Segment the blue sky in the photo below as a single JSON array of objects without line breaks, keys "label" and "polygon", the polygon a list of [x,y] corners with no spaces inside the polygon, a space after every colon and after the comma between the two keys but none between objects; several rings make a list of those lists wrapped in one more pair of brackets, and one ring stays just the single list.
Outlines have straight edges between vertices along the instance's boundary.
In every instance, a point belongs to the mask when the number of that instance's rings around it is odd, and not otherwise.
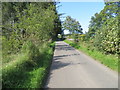
[{"label": "blue sky", "polygon": [[[88,31],[89,21],[91,20],[91,16],[95,16],[94,15],[97,11],[98,13],[103,9],[105,4],[103,3],[105,2],[60,2],[59,6],[60,5],[61,5],[58,9],[58,13],[66,13],[61,17],[65,17],[69,15],[70,16],[80,22],[81,25],[83,29],[83,32]],[[61,18],[62,22],[65,18]],[[66,30],[65,33],[68,33]]]}]

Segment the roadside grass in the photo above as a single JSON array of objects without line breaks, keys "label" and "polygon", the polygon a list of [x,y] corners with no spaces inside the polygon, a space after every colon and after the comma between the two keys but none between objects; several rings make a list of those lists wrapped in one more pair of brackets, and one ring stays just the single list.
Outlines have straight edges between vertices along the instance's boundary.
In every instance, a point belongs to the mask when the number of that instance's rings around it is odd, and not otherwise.
[{"label": "roadside grass", "polygon": [[90,56],[101,63],[110,68],[113,70],[118,71],[118,58],[116,56],[112,55],[106,55],[101,52],[96,50],[92,50],[88,49],[87,45],[86,45],[82,43],[77,43],[79,44],[72,42],[74,41],[65,40],[64,41],[73,47],[79,50],[80,50],[86,54]]},{"label": "roadside grass", "polygon": [[48,68],[50,67],[53,55],[53,48],[55,45],[55,43],[46,43],[41,46],[37,47],[32,43],[31,42],[27,42],[23,47],[20,53],[19,54],[14,56],[14,60],[11,61],[2,65],[2,86],[3,90],[5,88],[27,88],[31,89],[32,87],[32,89],[39,88],[43,88],[44,81],[46,77],[47,71],[48,73]]}]

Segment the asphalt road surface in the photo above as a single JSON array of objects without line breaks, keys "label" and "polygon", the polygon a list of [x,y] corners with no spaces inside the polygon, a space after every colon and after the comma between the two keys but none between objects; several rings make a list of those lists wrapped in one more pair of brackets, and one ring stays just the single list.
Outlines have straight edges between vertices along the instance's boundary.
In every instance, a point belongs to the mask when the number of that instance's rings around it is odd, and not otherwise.
[{"label": "asphalt road surface", "polygon": [[114,71],[113,71],[105,66],[101,64],[97,61],[96,61],[90,57],[79,51],[70,46],[64,42],[62,41],[57,41],[56,44],[53,60],[50,71],[50,75],[49,76],[47,82],[45,86],[45,88],[118,88],[118,73]]}]

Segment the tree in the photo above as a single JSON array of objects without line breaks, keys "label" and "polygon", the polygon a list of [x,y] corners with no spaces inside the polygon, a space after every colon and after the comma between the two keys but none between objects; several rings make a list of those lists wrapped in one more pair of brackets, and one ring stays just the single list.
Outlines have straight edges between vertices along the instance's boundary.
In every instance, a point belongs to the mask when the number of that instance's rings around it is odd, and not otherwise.
[{"label": "tree", "polygon": [[82,30],[80,23],[74,19],[69,16],[68,15],[63,23],[63,26],[64,30],[69,30],[69,31],[73,36],[75,40],[75,42],[78,38],[78,34],[82,34],[83,33]]},{"label": "tree", "polygon": [[119,2],[105,2],[105,6],[103,10],[102,9],[100,13],[96,13],[91,19],[89,27],[89,30],[87,34],[86,33],[86,38],[89,38],[90,41],[92,39],[94,41],[93,44],[96,48],[97,46],[97,49],[103,51],[105,53],[117,54],[120,53],[119,46],[119,39],[118,35],[119,31],[118,24],[119,20],[118,22],[120,16],[119,12],[119,8],[120,4]]},{"label": "tree", "polygon": [[83,33],[82,30],[80,23],[74,19],[69,16],[67,16],[66,19],[63,24],[63,28],[67,30],[69,30],[69,31],[71,34],[80,33],[82,34]]},{"label": "tree", "polygon": [[81,26],[79,22],[80,21],[77,21],[69,16],[68,15],[63,23],[63,26],[64,30],[70,30],[68,31],[72,34],[75,41],[76,43],[78,40],[78,34],[82,34],[83,33],[82,30]]},{"label": "tree", "polygon": [[21,49],[24,43],[29,40],[30,41],[34,42],[36,44],[41,44],[49,41],[50,40],[54,40],[57,38],[57,34],[60,33],[61,33],[61,23],[58,12],[57,13],[56,6],[56,2],[2,2],[2,12],[3,10],[2,17],[3,17],[2,26],[3,27],[2,29],[3,35],[2,33],[3,45],[3,52],[4,50],[6,54],[5,55],[9,53],[10,54],[20,52]]}]

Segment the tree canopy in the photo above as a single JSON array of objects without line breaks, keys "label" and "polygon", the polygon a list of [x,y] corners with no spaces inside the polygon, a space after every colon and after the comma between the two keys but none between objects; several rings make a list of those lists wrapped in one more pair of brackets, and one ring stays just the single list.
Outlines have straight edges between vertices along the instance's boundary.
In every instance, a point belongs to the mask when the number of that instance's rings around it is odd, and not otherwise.
[{"label": "tree canopy", "polygon": [[81,26],[79,22],[80,21],[78,21],[74,19],[70,17],[72,16],[67,16],[64,22],[63,21],[63,26],[64,30],[70,30],[68,31],[72,34],[76,34],[74,33],[78,34],[82,34],[83,33],[82,30]]},{"label": "tree canopy", "polygon": [[106,53],[110,53],[114,54],[116,53],[120,53],[119,50],[120,50],[119,47],[120,47],[119,42],[120,40],[119,35],[118,35],[120,30],[119,30],[118,26],[120,14],[119,13],[119,9],[120,3],[118,2],[105,2],[105,6],[103,10],[102,9],[100,13],[96,13],[95,15],[91,17],[90,25],[89,26],[89,30],[87,34],[86,33],[86,38],[90,39],[88,40],[93,40],[93,42],[94,46],[98,48],[100,50],[105,52]]},{"label": "tree canopy", "polygon": [[29,40],[35,43],[36,42],[40,42],[41,44],[50,40],[54,40],[56,39],[58,34],[62,32],[61,27],[60,15],[58,13],[56,9],[56,2],[2,2],[2,31],[3,47],[4,55],[6,55],[8,53],[14,53],[19,52],[22,46],[25,42]]}]

